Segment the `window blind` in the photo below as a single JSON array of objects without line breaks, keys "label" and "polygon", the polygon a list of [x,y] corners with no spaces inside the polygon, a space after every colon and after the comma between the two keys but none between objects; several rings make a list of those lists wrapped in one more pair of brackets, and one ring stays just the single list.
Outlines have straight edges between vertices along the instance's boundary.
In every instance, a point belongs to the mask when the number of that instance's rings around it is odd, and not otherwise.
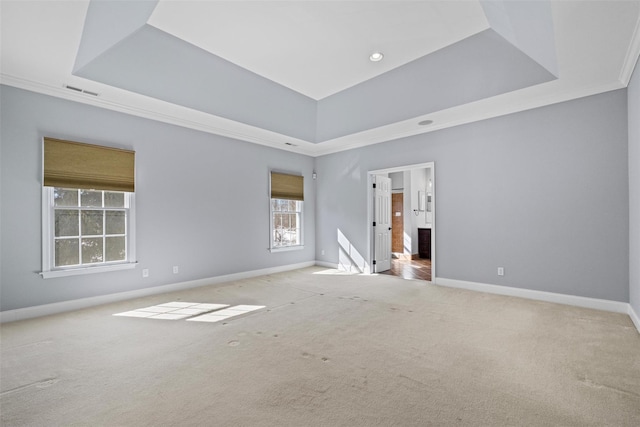
[{"label": "window blind", "polygon": [[135,152],[126,150],[62,140],[44,137],[44,186],[134,192],[135,184]]},{"label": "window blind", "polygon": [[271,198],[304,201],[304,180],[303,176],[300,176],[271,172]]}]

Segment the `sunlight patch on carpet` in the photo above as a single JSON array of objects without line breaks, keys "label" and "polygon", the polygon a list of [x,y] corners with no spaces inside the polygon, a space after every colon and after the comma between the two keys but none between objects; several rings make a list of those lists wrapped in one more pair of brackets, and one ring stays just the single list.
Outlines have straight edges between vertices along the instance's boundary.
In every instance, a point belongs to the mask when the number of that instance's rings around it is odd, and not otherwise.
[{"label": "sunlight patch on carpet", "polygon": [[189,302],[170,302],[162,304],[120,313],[114,314],[114,316],[134,317],[167,320],[176,320],[183,319],[211,312],[229,307],[229,304],[208,304]]},{"label": "sunlight patch on carpet", "polygon": [[187,321],[208,322],[216,322],[238,316],[246,314],[250,312],[265,308],[265,306],[245,305],[238,305],[198,316],[187,319]]}]

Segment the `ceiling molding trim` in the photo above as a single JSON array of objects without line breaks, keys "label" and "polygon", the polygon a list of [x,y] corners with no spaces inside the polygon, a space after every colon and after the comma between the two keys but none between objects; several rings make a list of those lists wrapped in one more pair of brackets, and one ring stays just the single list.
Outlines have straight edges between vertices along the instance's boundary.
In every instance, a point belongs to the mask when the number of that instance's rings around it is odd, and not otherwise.
[{"label": "ceiling molding trim", "polygon": [[[383,137],[371,136],[364,136],[356,141],[353,134],[347,142],[342,142],[338,139],[318,144],[313,156],[318,157],[359,148],[380,143],[389,142],[412,136],[429,133],[449,128],[508,115],[586,97],[624,88],[622,84],[616,81],[601,85],[595,85],[561,93],[556,93],[551,96],[529,100],[518,105],[511,103],[505,104],[503,108],[486,109],[477,114],[467,115],[463,118],[438,125],[429,126],[413,130],[387,134]],[[367,130],[361,134],[367,134]]]},{"label": "ceiling molding trim", "polygon": [[[14,87],[37,93],[93,106],[148,119],[234,139],[282,150],[310,156],[314,156],[313,150],[309,150],[311,143],[283,135],[257,128],[252,130],[268,135],[263,138],[223,127],[215,126],[199,121],[195,121],[142,108],[134,107],[103,99],[76,93],[65,88],[12,76],[2,73],[0,77],[0,84]],[[233,122],[234,126],[249,126]],[[218,120],[228,120],[214,116],[210,116]]]},{"label": "ceiling molding trim", "polygon": [[640,55],[640,19],[638,19],[627,51],[619,79],[624,86],[627,87],[629,83],[635,67]]},{"label": "ceiling molding trim", "polygon": [[[507,115],[624,88],[625,85],[617,81],[601,85],[590,86],[560,93],[555,93],[551,96],[527,100],[519,105],[507,102],[504,108],[481,109],[481,113],[463,116],[464,118],[433,126],[393,133],[382,136],[377,135],[377,128],[322,143],[316,144],[260,129],[253,129],[265,133],[274,133],[263,138],[229,129],[137,107],[133,107],[102,99],[75,93],[64,88],[12,76],[0,73],[0,84],[119,112],[204,132],[312,157],[318,157],[409,137]],[[230,124],[248,126],[234,122]],[[211,118],[220,119],[216,115]]]}]

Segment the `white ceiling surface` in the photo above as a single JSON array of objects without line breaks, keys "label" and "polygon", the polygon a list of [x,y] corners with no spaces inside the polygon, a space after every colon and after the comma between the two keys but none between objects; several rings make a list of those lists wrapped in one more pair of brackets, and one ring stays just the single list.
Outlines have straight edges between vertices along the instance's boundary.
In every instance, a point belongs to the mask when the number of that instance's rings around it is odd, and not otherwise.
[{"label": "white ceiling surface", "polygon": [[[1,34],[0,83],[261,144],[311,155],[319,155],[458,125],[540,106],[625,87],[640,53],[640,0],[570,1],[551,1],[559,74],[557,80],[381,127],[315,144],[112,87],[72,75],[89,0],[67,1],[46,0],[40,1],[0,0]],[[271,2],[166,1],[162,0],[149,20],[150,24],[276,82],[318,100],[487,28],[488,24],[478,1],[379,1]],[[373,50],[384,51],[385,59],[379,63],[370,63],[367,58]],[[71,92],[64,85],[71,85],[99,93],[99,97]],[[421,119],[435,120],[432,126],[417,126]]]},{"label": "white ceiling surface", "polygon": [[[253,72],[316,100],[324,98],[489,28],[489,24],[478,1],[451,2],[433,1],[376,1],[274,2],[266,1],[249,3],[241,1],[192,2],[160,1],[147,23]],[[374,64],[367,58],[375,51],[386,53],[384,60]]]}]

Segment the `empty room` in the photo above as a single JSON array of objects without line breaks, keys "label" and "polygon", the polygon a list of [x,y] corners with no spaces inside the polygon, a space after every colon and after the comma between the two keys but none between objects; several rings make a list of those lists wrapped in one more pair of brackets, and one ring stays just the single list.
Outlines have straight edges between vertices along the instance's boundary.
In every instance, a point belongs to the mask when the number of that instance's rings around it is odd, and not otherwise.
[{"label": "empty room", "polygon": [[640,0],[567,1],[561,0],[353,1],[0,0],[0,425],[5,426],[518,426],[640,426],[640,66]]}]

